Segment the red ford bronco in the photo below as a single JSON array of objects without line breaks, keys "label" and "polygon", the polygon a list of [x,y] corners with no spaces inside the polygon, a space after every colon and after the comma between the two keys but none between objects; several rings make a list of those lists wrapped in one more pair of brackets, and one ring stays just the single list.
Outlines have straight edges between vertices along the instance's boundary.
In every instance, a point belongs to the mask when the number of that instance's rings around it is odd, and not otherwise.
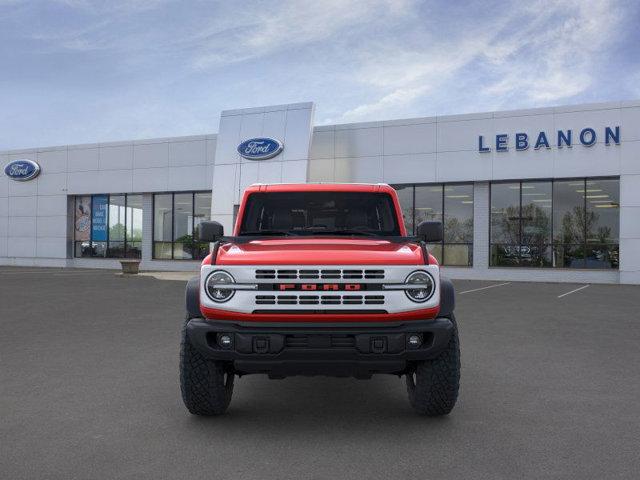
[{"label": "red ford bronco", "polygon": [[385,184],[276,184],[250,186],[244,193],[232,237],[223,235],[223,226],[214,221],[200,223],[200,240],[213,243],[212,251],[202,262],[200,276],[189,281],[186,291],[187,318],[183,328],[180,361],[180,379],[183,402],[193,415],[224,414],[231,400],[235,376],[260,373],[276,379],[294,375],[322,375],[363,378],[379,373],[405,375],[410,404],[417,412],[428,415],[448,415],[457,400],[460,371],[459,341],[454,314],[454,291],[451,282],[441,277],[438,262],[427,250],[427,243],[442,241],[442,223],[424,222],[417,226],[417,237],[407,236],[396,191]]}]

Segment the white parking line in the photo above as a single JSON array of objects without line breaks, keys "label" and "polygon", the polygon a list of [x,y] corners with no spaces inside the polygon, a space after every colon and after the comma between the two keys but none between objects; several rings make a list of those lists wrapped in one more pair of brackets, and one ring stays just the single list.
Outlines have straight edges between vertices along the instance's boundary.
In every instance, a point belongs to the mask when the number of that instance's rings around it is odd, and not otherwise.
[{"label": "white parking line", "polygon": [[479,291],[493,288],[510,284],[512,282],[504,282],[506,283],[495,284],[479,288],[463,291],[458,293],[459,295],[463,294],[468,293]]},{"label": "white parking line", "polygon": [[40,274],[44,274],[49,275],[50,273],[51,272],[33,271],[21,271],[19,272],[13,271],[9,272],[0,272],[0,276],[11,275],[19,275]]},{"label": "white parking line", "polygon": [[58,276],[84,275],[107,274],[114,274],[118,272],[115,270],[93,271],[58,271],[36,270],[27,270],[23,271],[0,271],[0,276],[9,275],[40,275],[47,276],[45,275]]},{"label": "white parking line", "polygon": [[106,273],[100,272],[70,272],[66,273],[53,273],[50,275],[55,276],[67,276],[88,275],[105,275],[109,274],[114,275],[118,273],[119,272],[104,272]]},{"label": "white parking line", "polygon": [[588,284],[573,290],[560,295],[556,298],[561,298],[584,289],[590,286]]},{"label": "white parking line", "polygon": [[39,273],[44,271],[40,269],[11,269],[9,270],[0,270],[0,274],[9,273]]}]

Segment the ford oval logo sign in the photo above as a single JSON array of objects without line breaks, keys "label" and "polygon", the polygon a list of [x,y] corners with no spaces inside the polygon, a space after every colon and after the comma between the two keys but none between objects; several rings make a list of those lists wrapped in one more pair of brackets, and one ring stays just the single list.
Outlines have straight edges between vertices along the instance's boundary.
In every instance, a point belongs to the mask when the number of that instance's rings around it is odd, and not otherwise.
[{"label": "ford oval logo sign", "polygon": [[283,145],[280,141],[270,138],[252,138],[241,143],[237,149],[238,153],[244,158],[251,160],[264,160],[277,156],[283,149]]},{"label": "ford oval logo sign", "polygon": [[13,180],[20,181],[27,181],[37,177],[41,170],[39,164],[31,160],[25,159],[13,161],[6,165],[4,171],[7,176]]}]

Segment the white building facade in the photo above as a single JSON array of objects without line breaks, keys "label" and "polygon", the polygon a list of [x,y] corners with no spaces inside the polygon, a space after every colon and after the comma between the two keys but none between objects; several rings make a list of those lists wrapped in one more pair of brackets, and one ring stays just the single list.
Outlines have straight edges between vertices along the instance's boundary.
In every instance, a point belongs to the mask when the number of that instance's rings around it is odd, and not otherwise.
[{"label": "white building facade", "polygon": [[[383,182],[397,187],[409,232],[422,220],[442,220],[446,231],[443,243],[430,246],[451,278],[591,282],[640,284],[640,100],[610,103],[335,125],[314,126],[314,103],[305,103],[224,111],[220,118],[218,134],[32,149],[0,152],[0,164],[5,167],[0,179],[0,264],[7,265],[119,268],[118,258],[142,258],[141,268],[151,270],[194,270],[209,248],[197,241],[198,222],[212,218],[221,222],[230,233],[241,192],[251,183],[306,182]],[[282,152],[265,160],[246,159],[239,152],[238,145],[250,139],[270,139],[282,145]]]}]

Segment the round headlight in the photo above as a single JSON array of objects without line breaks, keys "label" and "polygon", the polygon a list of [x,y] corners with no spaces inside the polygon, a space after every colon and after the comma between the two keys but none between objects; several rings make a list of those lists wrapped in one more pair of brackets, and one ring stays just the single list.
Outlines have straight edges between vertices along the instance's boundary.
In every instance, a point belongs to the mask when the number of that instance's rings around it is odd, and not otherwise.
[{"label": "round headlight", "polygon": [[206,281],[206,290],[207,294],[211,300],[221,303],[226,302],[231,299],[235,292],[233,289],[226,289],[220,286],[222,285],[235,283],[234,278],[227,272],[221,270],[215,271],[209,275]]},{"label": "round headlight", "polygon": [[414,271],[406,278],[405,283],[410,284],[415,284],[416,288],[407,289],[405,292],[409,299],[415,302],[420,303],[425,302],[431,298],[435,291],[435,284],[432,276],[427,271]]}]

